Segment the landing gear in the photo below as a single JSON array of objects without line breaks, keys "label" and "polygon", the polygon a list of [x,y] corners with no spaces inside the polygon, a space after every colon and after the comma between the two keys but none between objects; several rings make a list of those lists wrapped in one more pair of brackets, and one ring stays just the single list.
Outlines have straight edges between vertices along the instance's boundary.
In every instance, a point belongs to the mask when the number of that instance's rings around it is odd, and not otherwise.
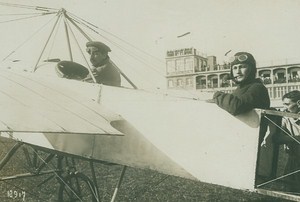
[{"label": "landing gear", "polygon": [[60,179],[60,185],[58,193],[58,201],[63,202],[88,201],[95,202],[99,201],[97,191],[95,186],[93,182],[85,175],[81,173],[76,172],[68,175],[62,179]]}]

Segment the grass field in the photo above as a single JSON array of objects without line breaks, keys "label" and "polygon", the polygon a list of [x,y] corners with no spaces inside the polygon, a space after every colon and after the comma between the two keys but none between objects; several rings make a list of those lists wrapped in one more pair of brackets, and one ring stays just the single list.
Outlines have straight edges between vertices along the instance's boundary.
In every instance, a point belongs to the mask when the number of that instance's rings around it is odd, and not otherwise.
[{"label": "grass field", "polygon": [[[127,168],[126,173],[117,197],[115,201],[136,201],[140,202],[147,201],[171,201],[202,201],[206,202],[217,201],[259,201],[263,202],[268,201],[286,201],[286,200],[274,198],[247,191],[238,190],[216,185],[209,184],[185,179],[178,177],[165,175],[154,171],[131,168]],[[37,177],[21,179],[17,179],[5,181],[0,181],[0,202],[13,201],[27,201],[31,202],[40,201],[58,201],[57,196],[59,185],[55,175],[45,183],[41,183],[51,175],[46,175]],[[95,168],[97,176],[97,180],[101,201],[110,201],[121,172],[123,166],[115,165],[107,165],[96,163]],[[24,172],[28,172],[28,168],[23,151],[19,150],[2,170],[0,174],[1,177]],[[76,160],[76,169],[91,178],[91,173],[89,163],[83,160]],[[2,159],[12,144],[11,142],[4,142],[0,140],[0,158]],[[51,169],[56,166],[51,162],[47,165],[47,169]]]}]

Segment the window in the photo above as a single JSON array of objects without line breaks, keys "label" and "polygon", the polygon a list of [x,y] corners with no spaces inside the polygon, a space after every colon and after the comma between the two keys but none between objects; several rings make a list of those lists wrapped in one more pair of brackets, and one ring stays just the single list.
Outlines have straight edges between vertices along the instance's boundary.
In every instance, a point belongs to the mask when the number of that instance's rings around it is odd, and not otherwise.
[{"label": "window", "polygon": [[193,58],[186,58],[185,61],[185,70],[190,71],[188,70],[193,70],[193,66],[194,66],[193,62]]},{"label": "window", "polygon": [[168,80],[168,87],[172,88],[173,86],[174,88],[173,80]]},{"label": "window", "polygon": [[177,82],[177,86],[183,86],[183,84],[182,79],[178,79]]},{"label": "window", "polygon": [[181,58],[180,60],[176,60],[176,70],[179,71],[184,71],[184,62]]},{"label": "window", "polygon": [[167,73],[170,73],[175,72],[175,61],[167,61]]},{"label": "window", "polygon": [[203,67],[203,62],[200,58],[198,61],[199,61],[199,66],[202,67]]},{"label": "window", "polygon": [[279,79],[283,79],[284,77],[284,73],[279,73],[277,74],[278,78]]},{"label": "window", "polygon": [[191,78],[186,78],[186,84],[187,86],[191,86],[192,85],[192,81]]},{"label": "window", "polygon": [[212,87],[216,88],[217,86],[218,88],[218,79],[217,78],[213,78],[212,81]]}]

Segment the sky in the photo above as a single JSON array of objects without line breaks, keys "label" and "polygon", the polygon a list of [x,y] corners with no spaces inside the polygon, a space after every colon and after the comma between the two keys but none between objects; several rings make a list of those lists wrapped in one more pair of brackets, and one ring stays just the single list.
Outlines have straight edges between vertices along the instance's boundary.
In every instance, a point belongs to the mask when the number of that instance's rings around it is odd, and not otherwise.
[{"label": "sky", "polygon": [[[221,64],[227,61],[229,56],[239,51],[246,51],[252,53],[256,59],[259,66],[276,65],[300,62],[300,53],[298,49],[300,42],[300,0],[294,0],[188,0],[184,1],[178,0],[72,0],[65,1],[57,0],[46,1],[42,0],[13,0],[0,2],[56,8],[64,8],[69,12],[97,26],[100,34],[96,34],[94,39],[102,41],[112,48],[111,57],[120,68],[139,86],[143,88],[147,86],[166,87],[165,72],[165,58],[167,50],[195,47],[204,56],[213,55],[217,57],[217,62]],[[2,58],[26,40],[34,30],[38,29],[43,22],[47,22],[50,18],[45,16],[40,20],[31,19],[9,23],[1,23],[3,16],[0,15],[0,43],[1,47],[0,54]],[[37,58],[43,47],[40,42],[47,40],[52,25],[43,33],[44,37],[37,40],[31,45],[27,45],[30,51],[23,51],[22,56]],[[0,5],[0,13],[23,13],[22,9],[9,7]],[[60,49],[56,53],[67,52],[65,39],[61,39],[59,43]],[[191,33],[183,37],[176,37],[187,32]],[[230,50],[228,57],[224,54]],[[137,57],[143,60],[136,62]],[[32,59],[35,63],[38,59]]]}]

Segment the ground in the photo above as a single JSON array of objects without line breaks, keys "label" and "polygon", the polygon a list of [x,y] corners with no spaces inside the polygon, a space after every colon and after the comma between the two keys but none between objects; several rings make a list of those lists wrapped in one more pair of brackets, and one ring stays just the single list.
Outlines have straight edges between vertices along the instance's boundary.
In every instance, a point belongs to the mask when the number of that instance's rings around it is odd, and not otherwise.
[{"label": "ground", "polygon": [[[127,168],[125,176],[120,188],[116,201],[161,201],[165,202],[168,201],[172,202],[177,201],[183,202],[196,201],[210,202],[215,201],[259,201],[264,202],[268,201],[273,202],[283,202],[287,200],[270,197],[247,191],[233,189],[226,187],[204,183],[200,182],[162,174],[149,170],[144,170],[133,168]],[[13,201],[27,201],[31,202],[40,201],[58,201],[57,199],[59,184],[57,181],[57,176],[53,176],[53,178],[49,179],[50,174],[38,177],[0,181],[0,202]],[[94,166],[95,168],[101,201],[110,201],[122,170],[122,166],[118,165],[107,165],[96,163]],[[22,172],[28,172],[29,167],[27,166],[23,150],[21,148],[11,159],[7,165],[1,170],[0,175],[5,176],[16,174]],[[83,173],[92,178],[88,161],[76,159],[76,168],[79,172]],[[12,143],[0,141],[0,160],[4,157]],[[47,165],[47,169],[51,169],[55,168],[55,164],[51,162]],[[48,182],[43,183],[47,178]]]}]

